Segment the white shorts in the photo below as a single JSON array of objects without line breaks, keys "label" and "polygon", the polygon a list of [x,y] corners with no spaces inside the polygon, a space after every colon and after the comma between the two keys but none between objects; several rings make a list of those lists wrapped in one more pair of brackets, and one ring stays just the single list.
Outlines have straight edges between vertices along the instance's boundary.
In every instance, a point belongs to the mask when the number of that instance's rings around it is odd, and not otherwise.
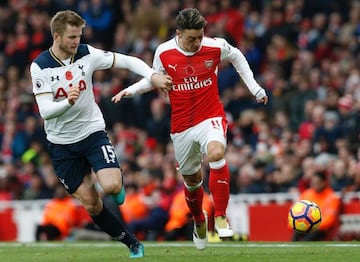
[{"label": "white shorts", "polygon": [[178,171],[183,175],[191,175],[196,173],[201,167],[202,158],[204,154],[207,155],[207,146],[210,141],[217,141],[221,142],[226,149],[226,141],[227,123],[226,119],[219,117],[214,117],[206,120],[190,128],[179,133],[170,134],[173,144],[174,148],[175,156],[178,166]]}]

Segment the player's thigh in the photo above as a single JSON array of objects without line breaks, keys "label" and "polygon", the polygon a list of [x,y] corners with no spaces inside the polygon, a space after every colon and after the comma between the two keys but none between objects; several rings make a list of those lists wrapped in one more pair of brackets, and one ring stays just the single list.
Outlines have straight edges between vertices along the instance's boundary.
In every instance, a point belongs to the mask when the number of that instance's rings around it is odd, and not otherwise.
[{"label": "player's thigh", "polygon": [[58,177],[60,182],[64,185],[65,189],[71,194],[75,192],[82,183],[85,176],[91,174],[91,168],[86,158],[82,157],[75,151],[71,149],[66,145],[61,145],[49,143],[48,149],[52,162],[53,166]]},{"label": "player's thigh", "polygon": [[94,206],[98,206],[100,202],[99,195],[95,187],[92,179],[90,175],[88,175],[84,177],[83,181],[77,189],[73,194],[73,196],[79,200],[83,204],[86,209],[90,209],[94,207]]},{"label": "player's thigh", "polygon": [[175,158],[177,162],[178,166],[178,171],[183,175],[191,175],[196,173],[201,167],[201,163],[202,155],[201,157],[200,147],[199,143],[194,140],[193,137],[192,130],[188,129],[180,133],[171,134],[171,138],[173,143]]}]

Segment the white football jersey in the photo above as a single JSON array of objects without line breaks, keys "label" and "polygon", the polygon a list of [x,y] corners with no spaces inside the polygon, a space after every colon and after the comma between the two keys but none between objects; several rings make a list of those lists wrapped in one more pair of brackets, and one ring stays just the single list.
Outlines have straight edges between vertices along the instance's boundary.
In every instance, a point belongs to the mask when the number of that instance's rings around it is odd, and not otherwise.
[{"label": "white football jersey", "polygon": [[47,138],[50,142],[58,144],[68,144],[77,142],[85,138],[92,133],[101,130],[105,130],[105,122],[99,107],[95,101],[92,81],[94,70],[110,69],[114,63],[114,53],[97,49],[89,45],[80,44],[76,54],[72,56],[69,62],[59,60],[50,49],[41,53],[32,63],[30,69],[33,86],[33,92],[35,96],[47,93],[52,93],[54,101],[61,101],[67,98],[67,93],[70,86],[80,85],[80,95],[76,103],[60,116],[46,120],[44,120],[44,126]]}]

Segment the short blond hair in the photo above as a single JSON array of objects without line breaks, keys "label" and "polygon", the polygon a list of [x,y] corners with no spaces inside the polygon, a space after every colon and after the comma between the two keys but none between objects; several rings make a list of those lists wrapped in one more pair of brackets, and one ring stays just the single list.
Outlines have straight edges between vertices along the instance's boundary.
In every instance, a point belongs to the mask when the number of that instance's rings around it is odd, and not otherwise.
[{"label": "short blond hair", "polygon": [[52,18],[50,22],[50,28],[51,34],[53,37],[55,32],[61,35],[63,34],[65,30],[67,25],[69,25],[79,27],[84,27],[86,23],[86,22],[80,15],[73,11],[69,10],[64,10],[66,11],[60,11],[55,14]]}]

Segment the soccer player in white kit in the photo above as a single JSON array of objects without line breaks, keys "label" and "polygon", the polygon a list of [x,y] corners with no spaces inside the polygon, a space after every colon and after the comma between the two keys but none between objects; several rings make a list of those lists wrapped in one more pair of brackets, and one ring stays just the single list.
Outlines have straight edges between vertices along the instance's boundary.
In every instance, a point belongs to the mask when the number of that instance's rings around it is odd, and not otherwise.
[{"label": "soccer player in white kit", "polygon": [[[204,36],[205,19],[197,9],[189,8],[181,11],[176,18],[177,28],[175,37],[166,42],[159,45],[154,55],[153,68],[172,77],[173,84],[170,90],[159,89],[168,93],[171,109],[171,138],[173,142],[176,160],[179,164],[178,169],[184,179],[186,201],[194,220],[193,240],[197,249],[202,250],[206,248],[207,242],[207,214],[202,211],[203,190],[202,186],[203,180],[201,165],[203,154],[207,155],[210,167],[209,186],[214,203],[215,211],[214,216],[215,228],[220,238],[233,237],[233,232],[226,217],[226,210],[229,198],[229,170],[225,158],[227,123],[223,106],[219,96],[217,80],[218,66],[221,61],[226,60],[231,62],[249,90],[255,97],[257,102],[266,104],[268,100],[265,90],[258,85],[244,56],[240,50],[230,45],[224,38],[209,38]],[[152,90],[151,83],[147,79],[143,79],[133,85],[121,91],[111,99],[116,103],[124,96],[130,96]]]},{"label": "soccer player in white kit", "polygon": [[92,79],[94,71],[114,67],[127,69],[144,77],[155,86],[163,88],[171,84],[171,77],[157,73],[140,59],[133,57],[101,50],[85,44],[79,44],[85,22],[77,13],[68,10],[59,12],[50,20],[50,27],[53,40],[52,46],[47,50],[41,53],[32,63],[30,69],[34,93],[41,117],[44,119],[44,126],[49,144],[48,150],[57,175],[60,181],[70,194],[79,199],[96,224],[114,239],[123,242],[130,250],[130,258],[144,257],[144,247],[127,229],[120,219],[116,217],[102,201],[91,179],[91,172],[95,172],[97,179],[105,193],[112,196],[117,204],[122,204],[125,198],[120,167],[110,140],[105,131],[105,122],[94,97]]}]

